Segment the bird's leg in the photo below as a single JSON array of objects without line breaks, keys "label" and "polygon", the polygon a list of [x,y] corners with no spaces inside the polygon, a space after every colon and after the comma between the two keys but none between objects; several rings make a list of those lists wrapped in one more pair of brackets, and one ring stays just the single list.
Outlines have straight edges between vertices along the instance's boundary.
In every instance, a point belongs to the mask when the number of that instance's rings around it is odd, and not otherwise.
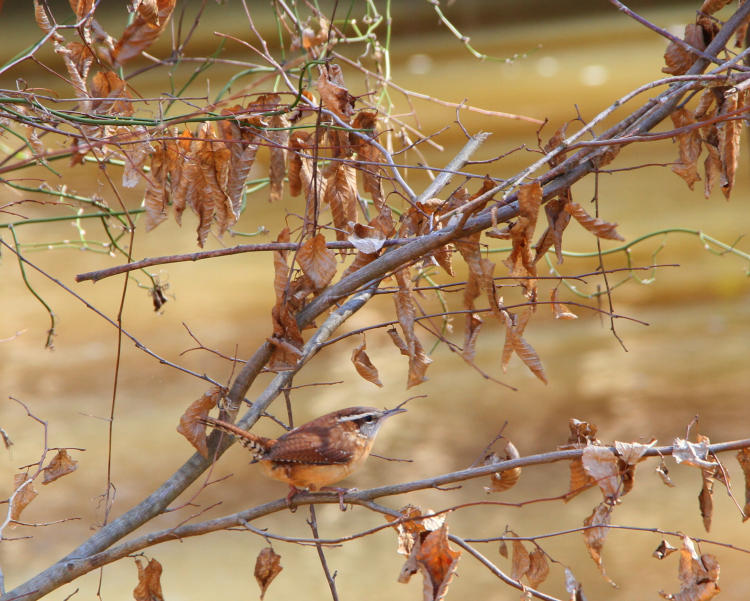
[{"label": "bird's leg", "polygon": [[339,504],[341,511],[346,511],[346,507],[343,500],[343,496],[346,494],[357,490],[356,488],[346,488],[338,487],[324,486],[318,490],[325,491],[330,491],[338,493]]},{"label": "bird's leg", "polygon": [[287,506],[292,513],[296,512],[297,506],[292,503],[293,498],[300,492],[303,491],[290,483],[290,488],[289,492],[285,498]]}]

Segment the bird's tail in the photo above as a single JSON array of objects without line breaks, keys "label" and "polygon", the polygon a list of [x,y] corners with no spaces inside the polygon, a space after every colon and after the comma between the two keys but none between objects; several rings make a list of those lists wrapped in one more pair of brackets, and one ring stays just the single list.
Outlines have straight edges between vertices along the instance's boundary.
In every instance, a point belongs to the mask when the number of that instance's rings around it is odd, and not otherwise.
[{"label": "bird's tail", "polygon": [[261,459],[267,452],[272,441],[264,437],[243,430],[235,425],[225,421],[207,416],[199,419],[200,422],[215,429],[235,437],[239,440],[240,444],[251,452],[254,461]]}]

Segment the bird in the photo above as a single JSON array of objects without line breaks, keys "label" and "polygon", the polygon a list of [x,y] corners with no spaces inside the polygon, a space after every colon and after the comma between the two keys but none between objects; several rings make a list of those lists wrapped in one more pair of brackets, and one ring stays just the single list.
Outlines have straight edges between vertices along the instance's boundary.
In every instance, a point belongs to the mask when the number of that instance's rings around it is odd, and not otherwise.
[{"label": "bird", "polygon": [[[290,490],[286,498],[287,504],[292,508],[292,499],[300,490],[319,491],[344,479],[361,465],[369,455],[378,431],[387,418],[407,410],[399,407],[382,411],[372,407],[355,406],[339,410],[323,415],[284,434],[277,439],[267,438],[244,430],[231,423],[207,416],[201,419],[202,423],[235,437],[253,456],[251,463],[259,463],[267,477],[289,484]],[[340,506],[344,509],[342,497],[347,489],[334,488],[339,494]]]}]

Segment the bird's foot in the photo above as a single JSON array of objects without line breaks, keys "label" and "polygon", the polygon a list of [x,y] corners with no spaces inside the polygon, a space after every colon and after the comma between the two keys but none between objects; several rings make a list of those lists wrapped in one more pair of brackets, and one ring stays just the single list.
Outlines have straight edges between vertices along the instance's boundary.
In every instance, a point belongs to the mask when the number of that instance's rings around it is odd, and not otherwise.
[{"label": "bird's foot", "polygon": [[343,500],[343,496],[348,493],[353,492],[357,490],[356,488],[350,488],[332,487],[326,486],[319,489],[322,491],[330,491],[338,493],[339,504],[341,511],[346,511],[346,506]]},{"label": "bird's foot", "polygon": [[293,485],[290,485],[290,489],[285,499],[287,506],[292,513],[296,512],[297,506],[293,503],[293,499],[299,492],[303,492],[300,489]]}]

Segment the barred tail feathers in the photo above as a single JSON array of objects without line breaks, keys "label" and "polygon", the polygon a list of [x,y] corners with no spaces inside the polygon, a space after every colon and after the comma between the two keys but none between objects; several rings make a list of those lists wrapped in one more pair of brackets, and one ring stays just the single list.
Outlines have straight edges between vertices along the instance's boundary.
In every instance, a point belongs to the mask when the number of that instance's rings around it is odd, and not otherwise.
[{"label": "barred tail feathers", "polygon": [[251,452],[254,460],[258,460],[264,456],[270,446],[271,440],[248,432],[230,423],[210,417],[206,417],[199,420],[204,424],[212,427],[217,430],[238,438],[240,444]]}]

